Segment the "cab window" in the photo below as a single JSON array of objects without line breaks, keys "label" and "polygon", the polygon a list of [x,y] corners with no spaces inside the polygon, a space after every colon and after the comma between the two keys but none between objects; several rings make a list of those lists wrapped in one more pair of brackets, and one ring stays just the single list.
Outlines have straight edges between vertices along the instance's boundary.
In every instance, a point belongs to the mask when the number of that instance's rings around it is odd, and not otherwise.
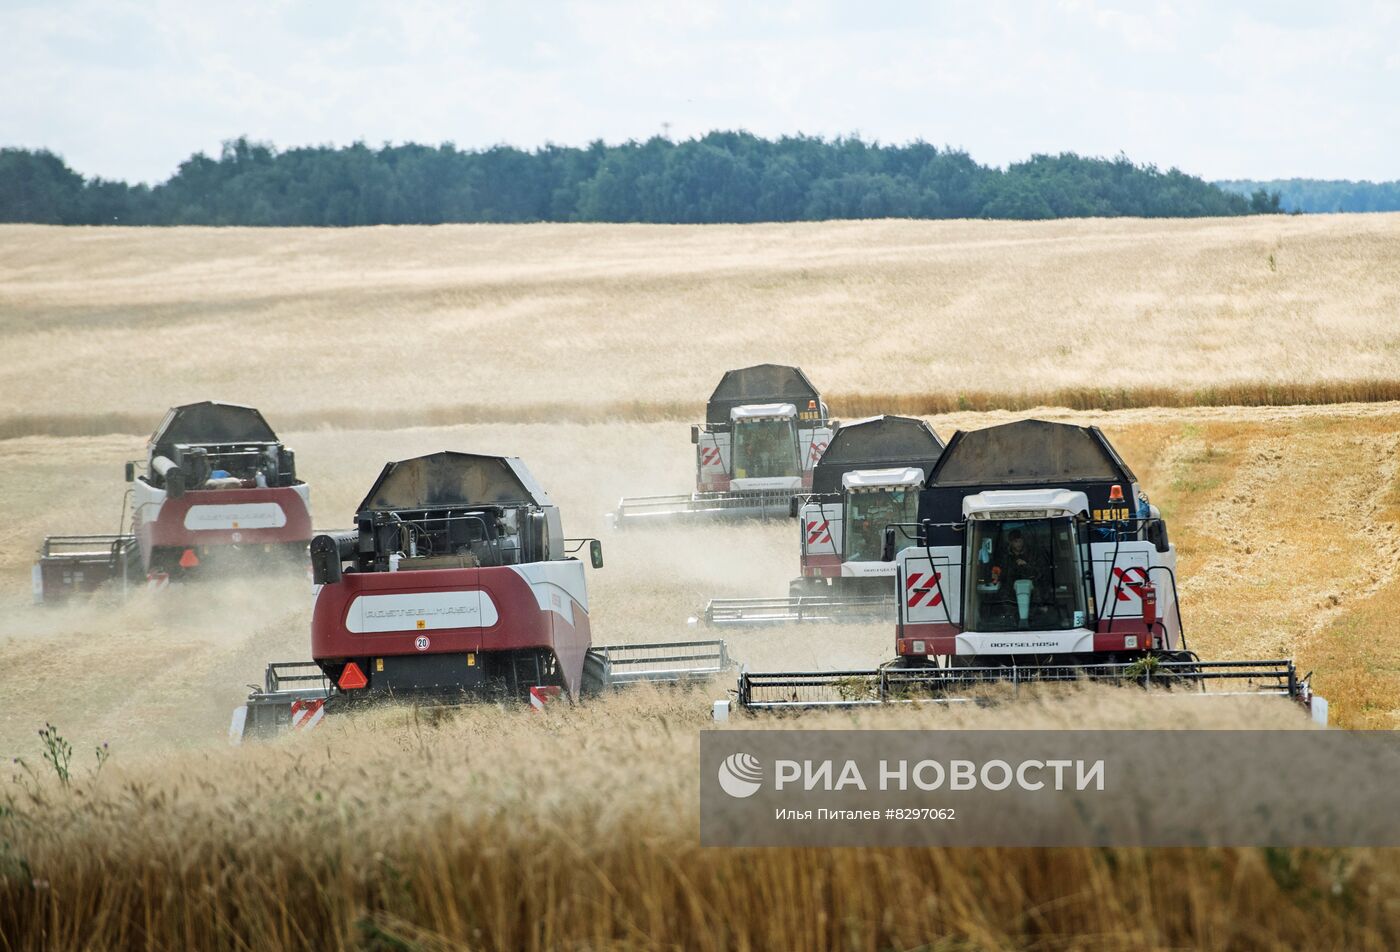
[{"label": "cab window", "polygon": [[802,475],[798,457],[796,432],[793,423],[788,419],[737,421],[733,428],[733,478],[757,478],[796,477]]},{"label": "cab window", "polygon": [[967,536],[971,563],[967,578],[965,629],[970,631],[993,632],[1024,630],[1062,630],[1085,627],[1089,622],[1085,590],[1086,578],[1083,548],[1074,521],[1066,517],[1020,521],[969,520]]},{"label": "cab window", "polygon": [[[918,493],[907,489],[854,491],[848,494],[844,544],[844,561],[878,561],[882,558],[884,533],[888,525],[914,522],[917,511]],[[908,536],[897,534],[896,538],[902,542],[901,549],[913,543]]]}]

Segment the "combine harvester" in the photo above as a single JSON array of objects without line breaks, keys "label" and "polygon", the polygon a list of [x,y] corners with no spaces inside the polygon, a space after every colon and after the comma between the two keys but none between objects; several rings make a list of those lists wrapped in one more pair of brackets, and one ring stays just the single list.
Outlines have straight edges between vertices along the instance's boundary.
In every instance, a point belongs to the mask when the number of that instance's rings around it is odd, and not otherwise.
[{"label": "combine harvester", "polygon": [[790,508],[799,518],[800,577],[791,581],[787,598],[712,598],[697,621],[719,626],[765,626],[795,623],[893,620],[895,614],[894,563],[883,559],[884,527],[916,520],[919,494],[944,445],[924,421],[900,416],[880,416],[841,425],[814,470],[811,494],[795,497]]},{"label": "combine harvester", "polygon": [[584,564],[568,555],[588,543],[594,568],[603,566],[601,544],[593,539],[565,540],[559,511],[518,458],[443,452],[386,465],[358,509],[355,530],[318,535],[311,544],[311,562],[317,587],[311,623],[312,662],[270,663],[263,683],[234,714],[230,738],[266,737],[285,727],[313,725],[325,713],[362,702],[392,699],[453,703],[471,699],[520,699],[539,705],[561,693],[573,699],[636,682],[679,682],[708,678],[729,666],[722,640],[599,647],[592,645]]},{"label": "combine harvester", "polygon": [[799,368],[765,364],[726,372],[708,401],[705,424],[691,426],[691,440],[696,448],[696,492],[688,494],[623,498],[608,520],[617,527],[669,522],[785,517],[793,495],[811,488],[813,468],[830,441],[834,424],[819,393]]},{"label": "combine harvester", "polygon": [[[125,588],[143,581],[157,583],[267,564],[304,566],[312,531],[309,510],[309,487],[295,476],[295,454],[280,441],[257,409],[208,401],[170,409],[148,443],[144,472],[138,475],[136,462],[127,462],[125,472],[132,512],[131,531],[120,535],[47,536],[33,572],[35,602],[58,602],[77,592],[88,592],[111,582]],[[125,525],[126,495],[119,525]]]},{"label": "combine harvester", "polygon": [[[899,597],[894,660],[874,670],[740,674],[736,703],[748,711],[843,707],[905,702],[966,700],[970,689],[999,682],[1016,684],[1077,681],[1136,683],[1215,695],[1275,695],[1300,701],[1320,723],[1326,723],[1326,701],[1313,695],[1291,660],[1202,661],[1186,646],[1177,599],[1175,557],[1164,520],[1139,489],[1135,477],[1098,429],[1029,420],[954,435],[932,472],[920,498],[917,522],[887,528],[884,556],[894,561]],[[727,718],[730,702],[719,701],[714,716]],[[915,542],[896,553],[899,535]]]}]

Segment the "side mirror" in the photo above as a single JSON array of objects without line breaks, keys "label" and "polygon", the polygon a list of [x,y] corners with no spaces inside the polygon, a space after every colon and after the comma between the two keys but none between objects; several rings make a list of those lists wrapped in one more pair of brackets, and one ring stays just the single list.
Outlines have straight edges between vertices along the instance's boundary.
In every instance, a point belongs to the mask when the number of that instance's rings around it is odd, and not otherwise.
[{"label": "side mirror", "polygon": [[700,428],[697,424],[690,427],[690,436],[692,444],[698,445],[700,438]]},{"label": "side mirror", "polygon": [[886,562],[890,562],[894,561],[895,553],[896,535],[897,529],[893,526],[887,526],[884,531],[884,537],[882,553],[882,561]]},{"label": "side mirror", "polygon": [[1157,551],[1163,553],[1169,551],[1170,547],[1169,538],[1166,523],[1159,518],[1151,520],[1147,523],[1146,532],[1147,540],[1152,543]]},{"label": "side mirror", "polygon": [[789,518],[798,518],[801,502],[800,498],[797,496],[791,496],[789,504]]},{"label": "side mirror", "polygon": [[124,468],[125,481],[129,483],[134,481],[135,477],[135,463],[132,461],[126,461]]},{"label": "side mirror", "polygon": [[314,584],[321,585],[338,583],[343,578],[339,543],[331,535],[319,535],[312,540],[310,547],[310,555]]},{"label": "side mirror", "polygon": [[531,562],[548,558],[548,530],[546,514],[542,511],[534,511],[530,513],[528,522],[529,530],[526,537],[527,548],[525,554],[525,561]]},{"label": "side mirror", "polygon": [[604,565],[602,546],[599,540],[594,539],[590,541],[590,555],[591,563],[594,569],[601,569]]}]

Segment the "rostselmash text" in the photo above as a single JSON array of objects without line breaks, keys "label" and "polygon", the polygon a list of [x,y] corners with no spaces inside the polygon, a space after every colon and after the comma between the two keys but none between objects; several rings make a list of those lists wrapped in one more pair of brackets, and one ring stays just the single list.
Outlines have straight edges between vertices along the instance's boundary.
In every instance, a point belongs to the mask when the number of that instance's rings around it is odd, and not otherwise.
[{"label": "rostselmash text", "polygon": [[874,775],[867,780],[856,761],[808,760],[775,760],[773,786],[775,790],[798,788],[807,791],[867,790],[873,788],[877,790],[1004,790],[1012,787],[1029,791],[1049,790],[1104,791],[1106,781],[1105,762],[1073,759],[1025,760],[1014,763],[995,759],[982,762],[954,759],[946,762],[927,759],[915,761],[904,760],[880,761]]}]

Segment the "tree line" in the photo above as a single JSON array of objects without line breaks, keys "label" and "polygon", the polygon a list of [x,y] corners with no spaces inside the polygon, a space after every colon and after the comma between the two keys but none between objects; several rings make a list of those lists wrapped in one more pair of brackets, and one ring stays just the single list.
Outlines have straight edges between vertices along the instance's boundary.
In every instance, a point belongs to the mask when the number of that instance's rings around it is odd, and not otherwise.
[{"label": "tree line", "polygon": [[152,187],[79,175],[58,156],[44,150],[0,149],[0,221],[65,224],[312,226],[552,221],[700,223],[880,218],[982,218],[1022,220],[1097,216],[1179,217],[1228,216],[1279,211],[1278,195],[1262,190],[1243,196],[1179,171],[1134,163],[1125,157],[1091,158],[1073,154],[1037,155],[1003,169],[978,164],[965,152],[918,142],[892,146],[850,138],[783,137],[772,141],[742,132],[716,132],[680,143],[659,137],[616,145],[460,150],[450,144],[292,148],[284,151],[243,138],[227,141],[216,159],[200,152],[183,162],[169,179]]},{"label": "tree line", "polygon": [[1367,181],[1327,180],[1293,178],[1285,180],[1258,181],[1248,180],[1229,180],[1215,183],[1223,189],[1245,195],[1262,190],[1280,195],[1282,210],[1290,212],[1312,213],[1400,211],[1400,181],[1376,182]]}]

